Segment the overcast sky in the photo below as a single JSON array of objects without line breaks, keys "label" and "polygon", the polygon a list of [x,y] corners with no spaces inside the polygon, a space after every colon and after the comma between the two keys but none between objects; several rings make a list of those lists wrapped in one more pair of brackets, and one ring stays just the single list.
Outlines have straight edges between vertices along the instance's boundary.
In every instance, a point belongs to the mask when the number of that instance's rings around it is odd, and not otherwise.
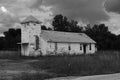
[{"label": "overcast sky", "polygon": [[104,23],[109,26],[109,29],[116,34],[120,34],[120,0],[42,0],[44,1],[40,0],[0,0],[0,33],[1,33],[11,27],[16,27],[20,26],[15,23],[17,23],[24,19],[26,17],[30,15],[33,15],[43,22],[44,25],[45,23],[48,27],[50,25],[49,23],[52,19],[54,15],[59,14],[63,14],[63,15],[68,17],[68,18],[77,20],[78,21],[82,24],[95,24]]}]

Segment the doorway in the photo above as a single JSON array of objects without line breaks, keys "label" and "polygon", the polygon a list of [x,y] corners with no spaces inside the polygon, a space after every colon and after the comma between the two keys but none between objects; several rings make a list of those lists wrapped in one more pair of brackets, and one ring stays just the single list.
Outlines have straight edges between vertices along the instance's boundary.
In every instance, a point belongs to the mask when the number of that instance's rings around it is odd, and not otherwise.
[{"label": "doorway", "polygon": [[83,49],[85,55],[86,53],[86,46],[88,45],[84,44],[83,45]]}]

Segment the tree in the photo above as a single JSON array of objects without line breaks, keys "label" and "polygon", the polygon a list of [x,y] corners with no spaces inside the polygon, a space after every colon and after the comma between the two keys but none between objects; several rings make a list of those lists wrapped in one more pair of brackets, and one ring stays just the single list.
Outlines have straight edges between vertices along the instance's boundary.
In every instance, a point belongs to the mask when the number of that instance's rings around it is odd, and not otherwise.
[{"label": "tree", "polygon": [[5,41],[4,37],[0,37],[0,50],[3,50],[4,49],[6,44]]},{"label": "tree", "polygon": [[53,20],[52,24],[53,26],[55,31],[71,32],[78,32],[76,33],[83,32],[87,34],[87,35],[97,42],[97,46],[99,50],[120,50],[120,35],[118,36],[117,36],[109,31],[108,26],[107,26],[104,24],[96,24],[92,26],[90,24],[85,27],[85,30],[83,30],[83,27],[78,25],[78,22],[74,20],[67,20],[69,19],[65,16],[61,15],[56,15]]},{"label": "tree", "polygon": [[106,24],[98,24],[100,25],[95,25],[92,27],[89,25],[87,26],[84,32],[93,39],[97,42],[97,46],[99,50],[112,50],[117,49],[113,46],[114,44],[114,43],[117,38],[118,37],[114,34],[113,34],[109,31],[107,26],[104,25]]},{"label": "tree", "polygon": [[21,41],[21,29],[12,29],[12,28],[8,30],[9,31],[4,32],[5,37],[4,38],[4,46],[5,44],[4,49],[9,49],[7,50],[12,49],[17,49],[18,47],[18,43],[22,42]]},{"label": "tree", "polygon": [[52,30],[49,26],[48,28],[44,25],[42,25],[41,28],[43,30]]},{"label": "tree", "polygon": [[47,30],[46,26],[44,25],[42,25],[41,28],[43,30]]},{"label": "tree", "polygon": [[67,17],[63,17],[62,15],[56,15],[53,20],[52,25],[54,26],[54,30],[57,31],[66,31],[66,28],[68,25]]},{"label": "tree", "polygon": [[83,28],[79,26],[77,21],[71,20],[69,23],[68,27],[68,31],[71,32],[82,32]]},{"label": "tree", "polygon": [[56,15],[53,20],[52,24],[54,28],[55,31],[59,31],[70,32],[81,32],[82,31],[82,27],[78,26],[78,22],[74,20],[68,21],[68,18],[65,16],[60,15]]}]

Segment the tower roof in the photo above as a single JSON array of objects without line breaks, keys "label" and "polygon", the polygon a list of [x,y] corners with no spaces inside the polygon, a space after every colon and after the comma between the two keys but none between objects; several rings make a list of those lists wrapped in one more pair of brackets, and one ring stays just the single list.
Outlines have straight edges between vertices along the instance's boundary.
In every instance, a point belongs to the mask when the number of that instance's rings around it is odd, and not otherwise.
[{"label": "tower roof", "polygon": [[29,16],[20,23],[30,23],[28,22],[39,23],[40,25],[41,22],[36,18],[31,15]]}]

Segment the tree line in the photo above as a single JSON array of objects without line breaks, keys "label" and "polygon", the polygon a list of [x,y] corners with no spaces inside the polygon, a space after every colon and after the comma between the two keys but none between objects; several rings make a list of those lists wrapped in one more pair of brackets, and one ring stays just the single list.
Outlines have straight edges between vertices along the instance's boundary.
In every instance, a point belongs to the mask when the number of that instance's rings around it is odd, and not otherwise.
[{"label": "tree line", "polygon": [[17,50],[20,46],[20,44],[19,44],[21,41],[21,29],[16,29],[12,28],[10,29],[7,31],[6,31],[3,33],[5,37],[0,37],[0,50]]},{"label": "tree line", "polygon": [[[104,24],[96,24],[92,26],[90,24],[86,26],[82,26],[78,25],[78,21],[73,20],[69,20],[67,17],[60,14],[58,15],[56,15],[53,19],[52,24],[53,28],[48,28],[44,25],[41,26],[41,29],[44,30],[52,30],[56,31],[69,32],[84,33],[85,33],[90,37],[98,43],[96,44],[99,51],[100,50],[120,50],[120,35],[116,35],[110,32],[108,28],[109,27]],[[5,37],[0,37],[0,50],[6,50],[17,49],[21,46],[18,43],[22,42],[21,41],[21,30],[19,29],[9,29],[8,31],[4,32]]]},{"label": "tree line", "polygon": [[99,51],[100,50],[120,50],[120,35],[118,35],[118,36],[114,34],[109,31],[108,26],[107,26],[104,24],[96,24],[92,26],[89,24],[86,26],[79,26],[77,21],[73,20],[67,20],[69,19],[65,16],[61,15],[56,15],[53,20],[52,24],[55,31],[59,31],[70,32],[85,33],[90,37],[98,43],[96,44]]}]

